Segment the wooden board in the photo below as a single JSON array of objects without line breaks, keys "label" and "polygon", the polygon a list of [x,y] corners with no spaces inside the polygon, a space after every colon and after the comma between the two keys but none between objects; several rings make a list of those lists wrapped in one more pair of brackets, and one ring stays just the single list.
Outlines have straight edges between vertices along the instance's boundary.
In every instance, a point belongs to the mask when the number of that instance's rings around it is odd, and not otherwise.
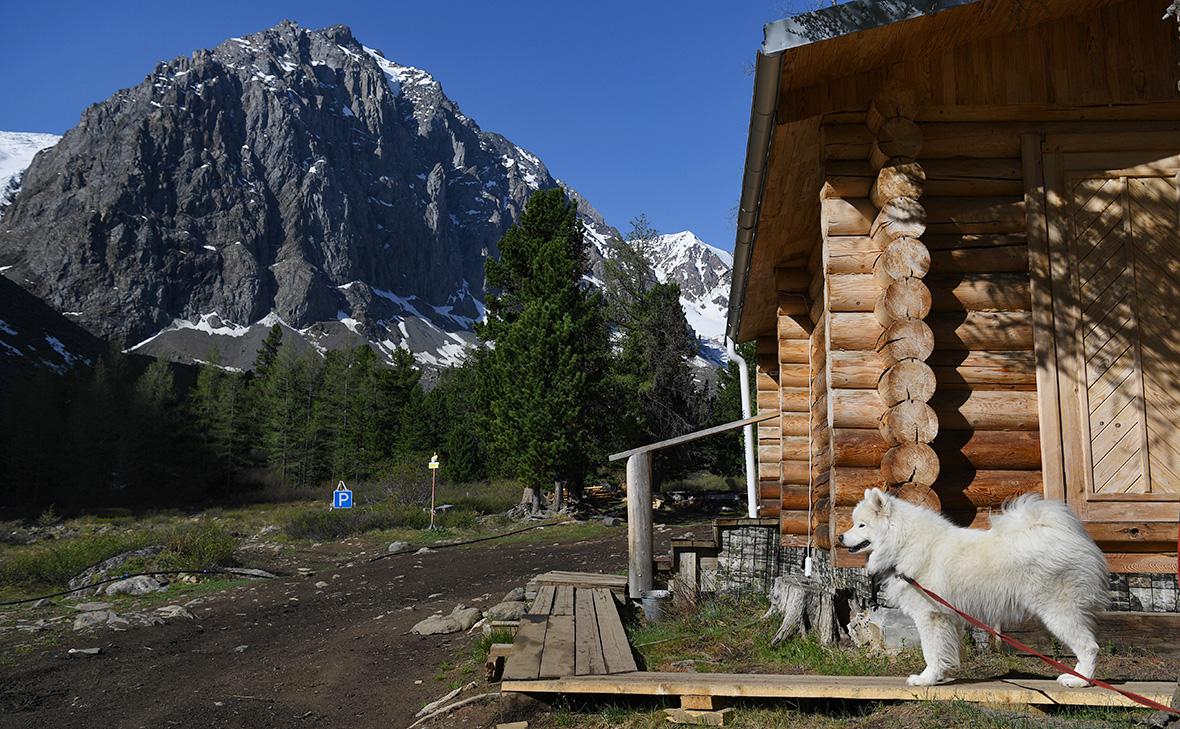
[{"label": "wooden board", "polygon": [[537,595],[530,608],[529,613],[536,615],[545,615],[549,614],[553,602],[556,586],[554,585],[543,585],[537,590]]},{"label": "wooden board", "polygon": [[[774,675],[764,674],[716,674],[637,672],[618,676],[589,676],[552,680],[523,681],[505,680],[501,685],[502,692],[669,696],[715,696],[788,699],[815,698],[873,700],[965,701],[974,703],[1130,707],[1139,706],[1119,694],[1094,687],[1077,689],[1065,688],[1052,679],[1004,679],[959,682],[929,687],[909,687],[904,677]],[[1175,682],[1115,682],[1120,686],[1166,705],[1170,701]]]},{"label": "wooden board", "polygon": [[606,668],[596,614],[596,610],[592,590],[578,589],[575,596],[575,675],[600,675],[606,673]]},{"label": "wooden board", "polygon": [[513,643],[514,649],[507,660],[503,676],[505,680],[527,680],[536,679],[539,675],[543,650],[549,617],[542,615],[524,615],[522,619]]},{"label": "wooden board", "polygon": [[549,615],[539,670],[539,678],[558,678],[575,674],[575,644],[574,615]]},{"label": "wooden board", "polygon": [[627,588],[627,577],[623,575],[613,575],[593,573],[558,571],[552,571],[539,575],[533,579],[534,583],[540,586],[549,585],[572,585],[576,587],[603,587],[613,591],[620,592]]},{"label": "wooden board", "polygon": [[592,589],[592,593],[607,672],[612,674],[637,671],[637,667],[612,596],[609,591],[602,589]]},{"label": "wooden board", "polygon": [[575,588],[571,585],[557,585],[552,607],[550,611],[550,615],[571,616],[574,614],[574,594]]}]

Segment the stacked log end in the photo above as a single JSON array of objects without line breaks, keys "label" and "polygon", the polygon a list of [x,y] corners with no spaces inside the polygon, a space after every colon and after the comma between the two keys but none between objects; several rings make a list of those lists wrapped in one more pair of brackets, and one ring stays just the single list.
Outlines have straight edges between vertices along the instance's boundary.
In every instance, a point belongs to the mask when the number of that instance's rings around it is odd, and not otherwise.
[{"label": "stacked log end", "polygon": [[880,290],[873,312],[885,331],[877,347],[882,367],[877,390],[886,407],[879,423],[880,433],[890,447],[881,460],[880,471],[886,489],[906,500],[937,507],[938,499],[931,488],[939,474],[939,458],[931,446],[938,433],[938,417],[929,404],[936,388],[935,373],[926,361],[933,352],[934,334],[925,320],[931,309],[932,295],[924,279],[930,269],[930,253],[921,240],[926,228],[926,212],[920,201],[926,176],[917,160],[923,141],[919,127],[906,116],[880,117],[873,130],[875,136],[869,161],[879,173],[869,193],[873,204],[879,209],[870,232],[883,251],[874,264],[874,275]]}]

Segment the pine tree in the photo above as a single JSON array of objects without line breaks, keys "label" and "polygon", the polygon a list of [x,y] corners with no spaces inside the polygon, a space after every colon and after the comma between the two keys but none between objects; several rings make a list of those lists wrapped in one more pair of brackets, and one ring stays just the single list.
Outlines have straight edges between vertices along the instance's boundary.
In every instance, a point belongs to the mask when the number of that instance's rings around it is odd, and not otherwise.
[{"label": "pine tree", "polygon": [[[705,417],[703,394],[696,384],[691,364],[698,351],[696,340],[688,326],[680,300],[680,289],[676,283],[652,285],[633,305],[629,325],[623,339],[616,372],[618,387],[627,394],[627,422],[638,431],[636,440],[647,442],[663,440],[691,432],[699,428]],[[655,465],[660,477],[683,474],[700,464],[682,452],[658,454]]]},{"label": "pine tree", "polygon": [[530,199],[520,219],[500,240],[500,259],[489,258],[485,267],[489,287],[497,293],[490,297],[487,322],[478,329],[481,337],[495,346],[486,350],[490,392],[487,440],[498,461],[525,486],[524,498],[538,511],[542,485],[549,483],[581,483],[597,458],[596,416],[600,411],[601,386],[609,349],[601,296],[581,284],[587,268],[586,249],[575,208],[560,189],[538,191]]},{"label": "pine tree", "polygon": [[278,358],[282,344],[283,334],[281,325],[275,323],[269,331],[257,353],[253,367],[254,375],[260,379],[265,379],[274,364]]}]

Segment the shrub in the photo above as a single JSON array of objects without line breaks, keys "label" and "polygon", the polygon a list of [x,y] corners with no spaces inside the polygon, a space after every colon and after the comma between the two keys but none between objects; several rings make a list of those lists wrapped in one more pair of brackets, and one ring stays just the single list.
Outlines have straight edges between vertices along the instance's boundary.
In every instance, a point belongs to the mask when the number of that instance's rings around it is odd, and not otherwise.
[{"label": "shrub", "polygon": [[68,539],[46,541],[25,549],[9,550],[0,564],[0,585],[60,585],[92,566],[121,553],[159,543],[156,534],[149,532],[130,532],[87,535]]},{"label": "shrub", "polygon": [[[425,529],[429,526],[430,518],[429,512],[418,506],[394,503],[342,510],[315,510],[299,512],[290,517],[284,526],[284,531],[290,538],[323,541],[336,540],[368,532],[397,528]],[[450,509],[437,515],[436,525],[443,528],[469,528],[475,525],[476,513],[469,510]]]},{"label": "shrub", "polygon": [[200,569],[232,563],[236,539],[221,526],[213,523],[197,523],[166,530],[154,529],[96,534],[43,542],[25,549],[8,550],[0,564],[0,585],[31,586],[63,585],[88,568],[122,553],[154,545],[164,545],[166,550],[156,557],[131,559],[118,567],[118,572],[141,572],[156,569]]}]

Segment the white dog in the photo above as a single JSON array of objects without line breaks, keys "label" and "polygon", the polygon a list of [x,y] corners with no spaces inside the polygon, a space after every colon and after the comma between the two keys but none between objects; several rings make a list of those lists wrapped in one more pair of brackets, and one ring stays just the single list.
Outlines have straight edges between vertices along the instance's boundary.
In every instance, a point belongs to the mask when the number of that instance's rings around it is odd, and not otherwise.
[{"label": "white dog", "polygon": [[[839,538],[851,553],[871,549],[867,567],[870,574],[884,576],[884,597],[916,622],[926,666],[923,673],[909,676],[908,685],[931,685],[942,682],[960,662],[960,618],[899,577],[910,577],[965,612],[991,625],[1012,626],[1034,616],[1078,657],[1077,673],[1093,678],[1098,648],[1093,629],[1095,613],[1105,606],[1107,591],[1107,566],[1102,552],[1087,534],[1078,518],[1062,502],[1046,501],[1034,495],[1021,496],[1006,505],[987,530],[960,528],[935,512],[871,488],[853,511],[853,527]],[[1079,687],[1088,684],[1075,676],[1063,674],[1056,679],[1064,686]]]}]

